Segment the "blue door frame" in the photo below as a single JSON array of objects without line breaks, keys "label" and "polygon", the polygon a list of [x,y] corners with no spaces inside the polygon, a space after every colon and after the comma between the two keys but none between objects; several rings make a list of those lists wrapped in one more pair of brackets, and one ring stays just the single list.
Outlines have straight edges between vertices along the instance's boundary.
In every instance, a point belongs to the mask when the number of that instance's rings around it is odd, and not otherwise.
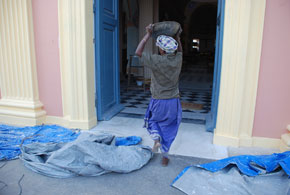
[{"label": "blue door frame", "polygon": [[[96,80],[96,98],[95,98],[97,109],[97,116],[98,120],[109,120],[124,108],[120,103],[120,89],[119,66],[119,15],[118,0],[94,0],[95,26],[95,60],[96,66],[95,70]],[[218,106],[221,72],[222,59],[223,37],[224,20],[225,0],[218,0],[217,20],[216,43],[213,84],[212,95],[211,110],[206,118],[206,131],[213,131],[216,126]]]},{"label": "blue door frame", "polygon": [[96,66],[95,71],[96,79],[95,77],[96,85],[96,94],[95,101],[97,108],[97,116],[98,120],[109,120],[123,109],[123,107],[120,103],[120,91],[119,68],[119,9],[118,0],[94,0],[95,26],[95,60]]},{"label": "blue door frame", "polygon": [[220,83],[221,76],[222,60],[223,39],[224,23],[225,0],[218,0],[217,20],[216,35],[216,43],[215,56],[214,69],[213,84],[212,93],[211,110],[207,116],[206,119],[206,130],[211,132],[215,130],[217,120],[218,104],[219,97]]}]

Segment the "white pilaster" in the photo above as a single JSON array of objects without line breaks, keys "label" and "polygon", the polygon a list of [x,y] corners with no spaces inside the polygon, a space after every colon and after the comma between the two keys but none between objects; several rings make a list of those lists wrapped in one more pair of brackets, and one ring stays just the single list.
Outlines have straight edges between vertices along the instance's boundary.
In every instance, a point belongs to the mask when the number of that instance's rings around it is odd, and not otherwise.
[{"label": "white pilaster", "polygon": [[220,92],[218,111],[217,125],[215,130],[214,143],[217,144],[231,146],[252,146],[253,144],[252,134],[255,110],[259,71],[264,21],[266,0],[257,0],[253,1],[249,0],[227,0],[225,7],[224,36],[223,47],[222,66]]},{"label": "white pilaster", "polygon": [[59,0],[59,19],[60,41],[60,54],[61,74],[64,118],[68,121],[67,127],[76,128],[88,129],[96,125],[95,95],[94,60],[94,44],[93,46],[94,29],[93,0]]},{"label": "white pilaster", "polygon": [[0,122],[17,125],[34,125],[43,123],[45,118],[46,112],[42,109],[43,106],[39,99],[36,66],[34,42],[33,22],[32,13],[32,7],[31,0],[0,0],[0,62],[0,81],[1,95],[2,97],[0,101]]}]

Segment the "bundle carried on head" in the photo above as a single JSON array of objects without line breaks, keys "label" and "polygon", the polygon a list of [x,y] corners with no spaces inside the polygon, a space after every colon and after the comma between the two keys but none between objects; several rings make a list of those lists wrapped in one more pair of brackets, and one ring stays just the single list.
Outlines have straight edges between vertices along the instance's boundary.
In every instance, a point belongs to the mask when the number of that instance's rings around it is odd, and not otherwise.
[{"label": "bundle carried on head", "polygon": [[162,35],[171,36],[169,37],[174,37],[177,33],[181,33],[182,31],[181,26],[178,22],[172,21],[163,21],[165,22],[161,22],[153,24],[153,30],[152,37],[156,39],[157,39],[158,36]]}]

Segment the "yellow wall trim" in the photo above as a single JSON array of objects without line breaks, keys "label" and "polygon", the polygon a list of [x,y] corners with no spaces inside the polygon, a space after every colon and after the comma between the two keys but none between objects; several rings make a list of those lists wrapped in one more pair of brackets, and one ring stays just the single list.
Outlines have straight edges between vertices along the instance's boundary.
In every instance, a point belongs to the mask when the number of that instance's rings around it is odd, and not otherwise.
[{"label": "yellow wall trim", "polygon": [[16,113],[6,113],[4,114],[0,113],[0,119],[1,123],[9,125],[18,126],[31,126],[40,125],[44,123],[46,116],[44,115],[42,115],[36,118],[32,117],[26,117],[23,115]]},{"label": "yellow wall trim", "polygon": [[96,125],[95,92],[95,76],[94,47],[93,43],[94,29],[93,0],[80,1],[60,0],[58,2],[59,21],[60,43],[60,54],[61,76],[62,89],[63,111],[64,118],[66,118],[69,122],[69,126],[80,128],[90,128]]},{"label": "yellow wall trim", "polygon": [[239,147],[239,139],[235,137],[225,136],[218,135],[214,135],[213,143],[218,145],[227,146],[235,147]]},{"label": "yellow wall trim", "polygon": [[280,139],[260,137],[253,137],[252,147],[257,147],[270,148],[274,148],[279,149],[281,141]]},{"label": "yellow wall trim", "polygon": [[259,137],[241,138],[226,136],[217,135],[213,137],[215,138],[214,139],[213,143],[219,145],[235,147],[254,147],[273,148],[278,149],[280,148],[281,140],[279,139],[271,138]]},{"label": "yellow wall trim", "polygon": [[0,122],[15,125],[34,125],[41,124],[45,117],[46,113],[43,109],[43,105],[39,100],[38,83],[37,79],[36,62],[34,43],[34,35],[32,11],[32,4],[31,0],[19,0],[15,1],[5,0],[0,0],[0,11],[1,15],[0,20],[0,83],[1,90],[0,111]]},{"label": "yellow wall trim", "polygon": [[28,109],[38,109],[43,107],[43,104],[39,101],[31,101],[15,100],[6,99],[2,98],[0,102],[0,106],[7,107],[12,107]]},{"label": "yellow wall trim", "polygon": [[78,129],[87,130],[91,129],[92,126],[95,126],[96,122],[97,122],[95,117],[94,119],[94,117],[87,121],[73,121],[63,117],[49,116],[41,115],[36,121],[36,119],[32,117],[28,117],[23,114],[18,113],[20,111],[15,111],[16,113],[8,113],[2,114],[2,112],[0,112],[0,122],[8,125],[19,126],[32,126],[46,124],[53,124],[60,125],[60,126],[72,129]]},{"label": "yellow wall trim", "polygon": [[[214,136],[214,143],[230,146],[240,146],[251,145],[252,139],[252,134],[254,119],[257,92],[260,63],[265,12],[266,0],[257,0],[253,1],[249,0],[230,0],[225,2],[224,38],[223,43],[222,64],[220,90],[218,109],[217,123]],[[224,140],[230,140],[227,142]]]},{"label": "yellow wall trim", "polygon": [[48,124],[56,124],[67,128],[76,129],[88,130],[92,127],[96,125],[97,122],[95,117],[93,117],[89,120],[85,121],[79,121],[81,120],[74,121],[67,119],[69,118],[59,117],[51,116],[47,116],[45,122],[43,123]]}]

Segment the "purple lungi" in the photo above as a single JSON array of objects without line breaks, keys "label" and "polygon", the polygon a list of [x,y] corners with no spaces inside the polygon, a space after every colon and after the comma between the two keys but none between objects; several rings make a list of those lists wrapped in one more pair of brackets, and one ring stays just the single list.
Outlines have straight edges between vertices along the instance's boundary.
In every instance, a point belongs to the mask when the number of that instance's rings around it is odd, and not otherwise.
[{"label": "purple lungi", "polygon": [[144,126],[148,131],[150,135],[153,140],[160,140],[161,146],[161,152],[166,153],[169,151],[170,147],[176,136],[182,117],[182,110],[179,98],[167,99],[155,99],[151,98],[149,105],[146,112],[144,120],[145,122]]}]

